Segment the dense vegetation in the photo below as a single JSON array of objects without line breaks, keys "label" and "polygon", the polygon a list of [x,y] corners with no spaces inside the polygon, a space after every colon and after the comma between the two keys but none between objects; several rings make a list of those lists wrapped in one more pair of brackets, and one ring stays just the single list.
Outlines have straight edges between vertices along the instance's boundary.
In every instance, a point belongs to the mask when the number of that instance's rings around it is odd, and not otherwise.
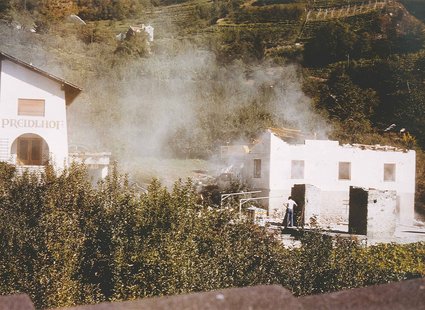
[{"label": "dense vegetation", "polygon": [[135,192],[124,178],[115,171],[97,188],[92,187],[83,167],[73,166],[56,177],[51,166],[41,175],[14,175],[14,166],[0,165],[0,293],[5,294],[24,292],[29,294],[38,308],[48,308],[189,292],[264,284],[281,284],[297,295],[319,293],[425,276],[425,244],[397,245],[393,244],[364,247],[352,240],[338,239],[334,242],[318,233],[308,233],[302,239],[302,246],[297,249],[284,249],[275,236],[264,229],[238,219],[233,212],[213,210],[202,204],[190,181],[183,183],[178,181],[170,192],[153,179],[146,193]]}]

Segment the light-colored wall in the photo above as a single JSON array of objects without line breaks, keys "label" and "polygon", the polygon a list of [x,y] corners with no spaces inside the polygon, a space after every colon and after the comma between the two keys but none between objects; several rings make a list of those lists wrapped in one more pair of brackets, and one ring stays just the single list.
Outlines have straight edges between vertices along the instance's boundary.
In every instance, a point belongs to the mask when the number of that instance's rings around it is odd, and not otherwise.
[{"label": "light-colored wall", "polygon": [[[274,166],[271,160],[271,156],[272,152],[270,151],[271,143],[270,139],[270,135],[264,135],[262,139],[252,148],[247,156],[248,160],[246,160],[244,167],[244,172],[243,174],[245,179],[252,188],[269,189],[271,188],[270,184],[270,178],[271,170],[270,168]],[[254,159],[261,159],[261,178],[254,178]]]},{"label": "light-colored wall", "polygon": [[393,237],[396,227],[396,213],[397,195],[395,191],[368,190],[367,213],[367,237],[376,239],[383,238],[383,239]]},{"label": "light-colored wall", "polygon": [[[354,186],[384,190],[396,190],[399,197],[399,204],[398,208],[400,221],[407,224],[413,220],[414,214],[415,170],[416,155],[414,151],[401,152],[403,151],[361,149],[353,146],[340,146],[337,141],[323,140],[306,140],[304,144],[289,144],[268,131],[263,136],[260,143],[253,147],[247,159],[245,175],[252,181],[253,188],[267,189],[276,194],[282,194],[281,201],[276,199],[270,201],[269,210],[280,208],[287,198],[286,196],[294,184],[309,184],[318,187],[322,192],[321,196],[322,201],[321,212],[322,216],[326,214],[326,210],[345,221],[348,216],[346,209],[349,193],[349,187]],[[291,179],[291,160],[304,160],[304,179]],[[351,180],[338,180],[339,170],[338,166],[339,162],[351,162]],[[269,173],[260,179],[253,179],[253,158],[262,159],[263,166],[261,170],[269,170]],[[392,182],[384,181],[384,163],[392,163],[396,165],[396,180]],[[270,163],[269,168],[266,163]]]},{"label": "light-colored wall", "polygon": [[[53,160],[57,167],[62,167],[67,160],[68,152],[65,94],[60,84],[31,70],[7,60],[3,60],[1,66],[0,101],[0,135],[2,139],[2,145],[7,145],[8,153],[0,152],[2,157],[1,160],[8,160],[11,156],[11,147],[16,138],[23,134],[30,133],[36,134],[42,137],[47,143]],[[27,99],[45,99],[45,116],[18,116],[18,98]]]}]

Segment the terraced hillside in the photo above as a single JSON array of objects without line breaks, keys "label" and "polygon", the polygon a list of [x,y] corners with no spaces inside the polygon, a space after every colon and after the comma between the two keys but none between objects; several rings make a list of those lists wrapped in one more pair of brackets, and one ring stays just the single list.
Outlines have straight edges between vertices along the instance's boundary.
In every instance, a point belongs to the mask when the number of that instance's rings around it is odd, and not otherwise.
[{"label": "terraced hillside", "polygon": [[385,14],[393,14],[387,10],[395,11],[403,8],[400,4],[394,1],[375,1],[363,2],[356,4],[340,5],[346,1],[341,0],[339,1],[333,1],[333,3],[339,2],[333,7],[325,7],[313,8],[308,12],[303,26],[298,39],[301,41],[305,41],[313,37],[316,31],[324,24],[333,20],[340,20],[353,26],[355,29],[364,31],[369,30],[375,31],[378,26],[379,18]]},{"label": "terraced hillside", "polygon": [[369,1],[361,0],[313,0],[309,1],[309,6],[314,9],[335,8],[350,6],[354,6],[363,5],[376,2],[376,0]]},{"label": "terraced hillside", "polygon": [[206,0],[190,0],[183,3],[156,7],[140,18],[130,22],[137,23],[151,23],[155,28],[155,36],[157,40],[181,38],[198,39],[204,43],[216,38],[230,37],[229,42],[233,40],[248,40],[259,39],[267,51],[292,46],[297,42],[304,42],[311,38],[320,27],[328,22],[338,20],[354,25],[356,29],[363,30],[375,27],[380,17],[387,13],[388,8],[401,8],[400,2],[388,0],[310,0],[306,1],[298,0],[256,0],[240,1],[238,7],[225,10],[220,13],[216,13],[223,10],[221,2]]},{"label": "terraced hillside", "polygon": [[355,12],[350,12],[343,10],[337,10],[329,12],[323,11],[311,11],[302,28],[299,34],[298,40],[303,42],[315,36],[315,32],[322,26],[330,21],[339,20],[352,25],[359,30],[359,29],[363,30],[375,28],[379,17],[386,6],[383,2],[381,5],[376,7],[376,9],[367,9],[369,8],[360,9]]},{"label": "terraced hillside", "polygon": [[192,0],[179,4],[157,7],[146,14],[145,21],[155,26],[155,36],[159,39],[168,38],[185,37],[191,34],[195,34],[199,31],[205,31],[209,26],[209,13],[212,8],[212,0],[198,0],[194,1]]}]

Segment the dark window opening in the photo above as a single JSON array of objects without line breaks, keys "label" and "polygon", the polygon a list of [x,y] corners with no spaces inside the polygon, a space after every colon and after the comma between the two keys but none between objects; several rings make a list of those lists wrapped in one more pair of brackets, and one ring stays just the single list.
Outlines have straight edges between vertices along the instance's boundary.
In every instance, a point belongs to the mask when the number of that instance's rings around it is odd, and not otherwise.
[{"label": "dark window opening", "polygon": [[254,178],[261,178],[261,159],[254,159]]}]

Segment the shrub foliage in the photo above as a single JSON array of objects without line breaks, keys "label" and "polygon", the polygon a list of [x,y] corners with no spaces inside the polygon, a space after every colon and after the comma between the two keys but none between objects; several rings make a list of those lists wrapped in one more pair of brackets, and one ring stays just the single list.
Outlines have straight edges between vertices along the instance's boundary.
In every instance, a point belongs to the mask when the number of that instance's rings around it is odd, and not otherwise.
[{"label": "shrub foliage", "polygon": [[146,193],[138,193],[133,190],[124,176],[119,175],[115,169],[107,179],[96,187],[91,186],[84,167],[74,166],[58,175],[48,166],[41,175],[24,174],[17,177],[12,166],[3,163],[0,168],[0,293],[5,294],[20,292],[29,294],[38,308],[46,308],[165,295],[262,284],[281,284],[298,295],[325,292],[421,276],[425,274],[424,260],[425,244],[398,245],[394,244],[363,248],[355,241],[339,239],[334,243],[318,233],[304,234],[301,249],[285,249],[274,236],[264,229],[243,221],[238,221],[232,212],[222,212],[199,205],[192,182],[176,182],[171,192],[164,188],[157,180],[153,180]]}]

